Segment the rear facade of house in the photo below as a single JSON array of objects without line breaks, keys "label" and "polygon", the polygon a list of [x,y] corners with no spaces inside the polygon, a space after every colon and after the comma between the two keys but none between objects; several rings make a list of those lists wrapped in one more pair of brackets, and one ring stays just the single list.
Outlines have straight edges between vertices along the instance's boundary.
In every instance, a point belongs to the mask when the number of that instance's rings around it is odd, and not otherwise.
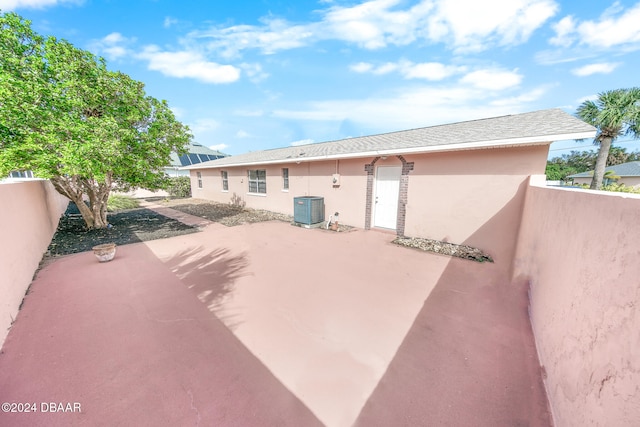
[{"label": "rear facade of house", "polygon": [[481,247],[496,259],[510,259],[515,247],[526,183],[529,176],[544,173],[550,143],[557,140],[593,137],[596,129],[560,110],[554,109],[521,114],[301,146],[254,152],[225,158],[189,167],[194,197],[294,215],[294,198],[304,196],[324,197],[325,219],[337,213],[341,223],[361,228],[385,230],[402,236],[421,237]]}]

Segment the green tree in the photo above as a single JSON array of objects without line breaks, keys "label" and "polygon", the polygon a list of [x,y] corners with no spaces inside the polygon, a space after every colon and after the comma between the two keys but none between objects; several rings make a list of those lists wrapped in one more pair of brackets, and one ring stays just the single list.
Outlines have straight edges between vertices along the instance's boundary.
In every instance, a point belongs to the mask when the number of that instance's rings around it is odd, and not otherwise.
[{"label": "green tree", "polygon": [[75,202],[89,228],[106,228],[107,200],[112,189],[139,187],[151,189],[162,188],[164,181],[163,167],[170,163],[170,154],[174,151],[182,152],[191,138],[188,128],[176,120],[167,103],[146,95],[143,84],[122,73],[109,71],[104,60],[74,46],[67,41],[38,35],[31,28],[30,22],[13,13],[0,14],[0,176],[5,176],[12,170],[32,170],[38,177],[50,179],[56,190]]},{"label": "green tree", "polygon": [[599,94],[596,101],[586,101],[577,108],[577,116],[586,122],[596,127],[598,131],[593,143],[600,146],[594,169],[594,175],[590,187],[592,189],[601,189],[606,164],[612,142],[620,135],[632,135],[636,138],[640,137],[640,88],[636,87],[628,89],[619,89],[607,91]]},{"label": "green tree", "polygon": [[569,166],[561,162],[556,162],[548,161],[545,172],[547,180],[556,181],[565,180],[566,177],[575,173],[577,173],[576,169]]},{"label": "green tree", "polygon": [[630,160],[628,160],[631,153],[627,153],[625,148],[621,147],[617,147],[612,145],[608,154],[606,166],[612,166],[620,164],[625,163]]},{"label": "green tree", "polygon": [[596,155],[594,151],[580,151],[582,152],[572,150],[569,155],[565,154],[561,158],[566,161],[566,163],[569,167],[573,168],[577,171],[574,173],[579,173],[587,171],[593,169],[595,163]]}]

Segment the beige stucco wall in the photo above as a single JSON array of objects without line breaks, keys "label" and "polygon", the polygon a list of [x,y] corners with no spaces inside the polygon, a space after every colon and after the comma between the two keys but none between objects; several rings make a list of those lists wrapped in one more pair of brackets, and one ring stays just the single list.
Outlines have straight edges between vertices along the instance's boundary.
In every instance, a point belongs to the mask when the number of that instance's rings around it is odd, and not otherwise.
[{"label": "beige stucco wall", "polygon": [[514,262],[514,280],[530,282],[531,318],[541,362],[546,372],[546,387],[557,426],[640,426],[640,312],[640,196],[582,190],[532,186],[528,190],[517,252]]},{"label": "beige stucco wall", "polygon": [[[293,215],[293,198],[300,196],[320,196],[325,198],[325,216],[327,220],[332,213],[339,212],[339,222],[358,227],[364,227],[364,210],[366,195],[366,175],[363,159],[305,163],[294,163],[263,166],[199,170],[202,174],[203,187],[199,189],[195,171],[191,171],[192,189],[192,197],[212,200],[224,203],[230,203],[234,200],[238,200],[255,209],[263,209]],[[248,194],[247,169],[266,169],[267,196]],[[282,168],[289,168],[289,191],[282,190]],[[228,172],[229,191],[222,191],[221,169]],[[340,174],[340,186],[334,186],[331,178],[336,172]]]},{"label": "beige stucco wall", "polygon": [[480,248],[491,255],[498,264],[510,265],[514,252],[528,176],[541,173],[545,170],[548,145],[512,148],[463,151],[415,156],[406,156],[407,161],[414,162],[414,169],[409,175],[409,188],[405,234],[414,237],[424,237],[456,243],[463,243]]},{"label": "beige stucco wall", "polygon": [[70,201],[56,192],[50,182],[42,180],[21,181],[0,183],[0,204],[4,207],[0,212],[0,233],[2,240],[0,247],[0,346],[2,345],[27,289],[57,227],[59,219]]}]

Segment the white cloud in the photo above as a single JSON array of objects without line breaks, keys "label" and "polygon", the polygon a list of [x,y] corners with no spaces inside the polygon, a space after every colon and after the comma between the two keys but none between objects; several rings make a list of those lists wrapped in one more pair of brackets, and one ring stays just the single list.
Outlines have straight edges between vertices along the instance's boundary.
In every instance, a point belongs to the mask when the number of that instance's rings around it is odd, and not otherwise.
[{"label": "white cloud", "polygon": [[617,1],[613,6],[605,11],[598,20],[591,20],[579,22],[571,16],[564,18],[555,25],[556,36],[549,40],[551,44],[567,47],[575,44],[604,49],[632,45],[639,49],[640,37],[640,3],[626,10]]},{"label": "white cloud", "polygon": [[503,90],[518,86],[522,80],[523,76],[516,71],[518,70],[508,71],[497,69],[485,69],[471,72],[465,75],[460,81],[462,83],[469,84],[479,89],[496,90]]},{"label": "white cloud", "polygon": [[208,48],[216,51],[224,57],[230,58],[237,56],[240,51],[247,48],[258,49],[267,55],[279,51],[303,46],[307,44],[307,39],[311,38],[313,34],[312,28],[304,25],[290,25],[284,20],[269,18],[262,18],[263,26],[240,25],[223,28],[216,27],[205,31],[198,31],[190,33],[188,37],[194,39],[206,38],[210,39],[207,43]]},{"label": "white cloud", "polygon": [[323,32],[318,35],[322,38],[336,39],[354,43],[367,49],[375,49],[383,47],[389,44],[404,45],[414,41],[418,36],[417,30],[424,26],[426,17],[433,8],[431,2],[425,1],[406,10],[401,10],[397,7],[401,2],[397,0],[372,0],[357,5],[348,7],[336,6],[331,7],[325,14],[321,24]]},{"label": "white cloud", "polygon": [[273,115],[280,118],[325,121],[339,121],[348,120],[362,124],[376,131],[386,131],[411,128],[487,117],[498,116],[526,111],[531,109],[530,105],[548,91],[547,87],[536,88],[512,97],[502,98],[477,87],[455,85],[438,87],[426,87],[402,91],[390,96],[356,100],[334,100],[308,103],[307,108],[292,110],[276,110]]},{"label": "white cloud", "polygon": [[79,5],[83,3],[83,0],[0,0],[0,10],[7,11],[11,11],[19,9],[41,9],[54,6],[65,4],[72,4]]},{"label": "white cloud", "polygon": [[219,127],[219,122],[213,119],[208,119],[199,119],[189,125],[189,126],[194,133],[206,132],[214,130]]},{"label": "white cloud", "polygon": [[479,51],[487,49],[494,45],[508,46],[526,42],[531,34],[555,14],[558,8],[555,0],[486,0],[482,2],[475,0],[424,0],[407,7],[405,2],[400,0],[371,0],[352,6],[333,5],[324,10],[318,11],[319,21],[294,24],[282,19],[269,16],[261,19],[261,25],[236,25],[227,27],[219,26],[190,33],[187,38],[193,41],[207,40],[206,44],[209,49],[224,57],[236,57],[245,49],[258,49],[264,54],[271,54],[284,50],[302,47],[324,40],[339,40],[370,50],[382,48],[391,45],[404,46],[419,40],[435,43],[446,43],[458,50]]},{"label": "white cloud", "polygon": [[[240,77],[241,69],[231,65],[224,65],[209,61],[199,52],[187,50],[179,51],[164,51],[154,45],[145,46],[141,51],[134,50],[135,38],[128,38],[117,32],[109,34],[101,39],[91,43],[91,50],[95,51],[111,60],[116,60],[127,57],[148,62],[148,69],[158,71],[167,76],[181,78],[192,78],[205,83],[221,84],[236,82]],[[244,64],[251,79],[256,80],[264,78],[268,75],[261,71],[260,65]]]},{"label": "white cloud", "polygon": [[556,33],[554,37],[549,40],[550,44],[565,47],[570,46],[574,42],[575,38],[574,34],[576,25],[575,20],[572,16],[567,16],[560,20],[560,21],[553,25],[553,28]]},{"label": "white cloud", "polygon": [[304,139],[302,140],[294,141],[290,143],[290,146],[298,146],[311,144],[315,142],[313,139]]},{"label": "white cloud", "polygon": [[99,40],[91,42],[90,49],[98,52],[102,55],[111,60],[117,60],[126,56],[131,56],[133,53],[129,46],[130,46],[135,42],[135,38],[128,38],[117,32],[113,32]]},{"label": "white cloud", "polygon": [[350,70],[358,73],[362,73],[371,72],[374,68],[372,64],[363,62],[358,62],[360,63],[352,64],[349,68]]},{"label": "white cloud", "polygon": [[264,80],[269,77],[269,74],[263,71],[261,64],[256,63],[252,64],[246,63],[242,63],[240,66],[249,79],[254,83],[258,83]]},{"label": "white cloud", "polygon": [[218,144],[209,146],[209,148],[213,150],[222,151],[228,147],[228,145],[221,143],[222,144]]},{"label": "white cloud", "polygon": [[595,63],[591,64],[571,70],[572,74],[581,77],[588,76],[594,74],[608,74],[614,71],[620,64],[618,63]]},{"label": "white cloud", "polygon": [[250,137],[252,135],[247,132],[243,130],[239,130],[236,134],[236,138],[240,138],[241,139]]},{"label": "white cloud", "polygon": [[551,89],[551,86],[541,86],[532,90],[518,95],[514,97],[498,99],[490,102],[489,105],[494,106],[501,106],[522,105],[527,103],[531,103],[542,97],[546,93]]},{"label": "white cloud", "polygon": [[349,67],[352,71],[359,73],[370,73],[376,75],[382,75],[397,71],[407,79],[423,79],[431,81],[437,81],[442,80],[452,75],[466,71],[466,67],[445,65],[445,64],[435,62],[419,63],[414,63],[410,61],[403,60],[395,63],[388,62],[378,66],[368,63],[361,62],[354,64]]},{"label": "white cloud", "polygon": [[174,18],[168,16],[164,18],[163,27],[165,28],[169,28],[175,24],[178,23],[178,20]]},{"label": "white cloud", "polygon": [[151,45],[145,47],[143,51],[137,55],[137,57],[148,61],[148,69],[158,71],[168,76],[182,78],[193,78],[206,83],[211,83],[218,84],[236,82],[240,77],[240,69],[230,65],[223,65],[213,62],[207,61],[201,54],[191,51],[177,51],[175,52],[163,51],[156,46]]},{"label": "white cloud", "polygon": [[528,40],[532,33],[558,12],[558,4],[552,0],[488,0],[484,1],[470,0],[436,0],[437,8],[435,13],[429,17],[428,33],[430,40],[447,42],[459,50],[468,51],[483,51],[493,44],[504,45],[511,45],[523,43]]},{"label": "white cloud", "polygon": [[440,63],[433,62],[416,64],[408,62],[407,63],[403,63],[401,69],[404,76],[409,79],[424,79],[432,81],[439,81],[458,73],[466,71],[466,67],[455,66],[451,66]]}]

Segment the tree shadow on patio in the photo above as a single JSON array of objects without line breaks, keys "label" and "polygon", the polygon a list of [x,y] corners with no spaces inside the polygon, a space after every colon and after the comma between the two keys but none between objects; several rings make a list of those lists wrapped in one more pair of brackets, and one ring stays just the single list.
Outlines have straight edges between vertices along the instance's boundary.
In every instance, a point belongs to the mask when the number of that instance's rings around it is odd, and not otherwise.
[{"label": "tree shadow on patio", "polygon": [[234,330],[240,323],[237,316],[227,310],[224,303],[227,296],[233,292],[235,280],[250,273],[246,271],[248,264],[246,253],[233,254],[227,248],[221,248],[208,252],[203,252],[203,247],[194,247],[179,252],[168,259],[165,263],[189,289],[193,291],[200,301],[204,303],[210,311],[216,315],[229,329]]}]

